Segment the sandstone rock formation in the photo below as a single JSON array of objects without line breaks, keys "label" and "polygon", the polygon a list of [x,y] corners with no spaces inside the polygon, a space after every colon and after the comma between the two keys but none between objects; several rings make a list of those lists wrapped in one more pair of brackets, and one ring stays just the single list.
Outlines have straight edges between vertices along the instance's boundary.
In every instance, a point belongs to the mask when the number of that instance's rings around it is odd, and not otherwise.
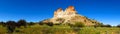
[{"label": "sandstone rock formation", "polygon": [[69,7],[65,9],[67,10],[62,10],[62,8],[60,8],[54,12],[54,17],[50,19],[42,21],[45,22],[52,22],[54,24],[59,23],[64,24],[69,23],[74,24],[76,22],[81,22],[88,26],[91,26],[97,24],[98,22],[94,20],[88,19],[87,17],[77,14],[77,12],[73,6],[69,6]]}]

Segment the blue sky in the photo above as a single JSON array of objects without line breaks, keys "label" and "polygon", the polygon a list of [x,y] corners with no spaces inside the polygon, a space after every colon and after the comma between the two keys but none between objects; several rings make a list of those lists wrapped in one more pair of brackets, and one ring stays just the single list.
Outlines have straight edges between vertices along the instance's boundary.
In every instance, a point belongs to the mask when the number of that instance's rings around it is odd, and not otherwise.
[{"label": "blue sky", "polygon": [[64,11],[68,6],[74,6],[77,12],[82,15],[87,16],[89,18],[94,19],[105,24],[116,25],[120,24],[120,17],[119,19],[120,15],[119,17],[120,11],[120,2],[119,2],[120,0],[0,0],[0,21],[7,21],[11,20],[18,21],[20,19],[24,19],[28,21],[28,22],[32,21],[34,22],[38,22],[45,19],[50,18],[54,17],[53,16],[54,11],[59,8],[61,8],[59,7],[63,8]]}]

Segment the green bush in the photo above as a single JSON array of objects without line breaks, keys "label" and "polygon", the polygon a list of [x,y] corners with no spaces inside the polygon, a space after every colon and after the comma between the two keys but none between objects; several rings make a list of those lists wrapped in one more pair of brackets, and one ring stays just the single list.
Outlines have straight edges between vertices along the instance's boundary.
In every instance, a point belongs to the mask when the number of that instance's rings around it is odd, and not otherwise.
[{"label": "green bush", "polygon": [[86,27],[84,26],[86,25],[81,22],[75,22],[75,24],[70,24],[71,27]]}]

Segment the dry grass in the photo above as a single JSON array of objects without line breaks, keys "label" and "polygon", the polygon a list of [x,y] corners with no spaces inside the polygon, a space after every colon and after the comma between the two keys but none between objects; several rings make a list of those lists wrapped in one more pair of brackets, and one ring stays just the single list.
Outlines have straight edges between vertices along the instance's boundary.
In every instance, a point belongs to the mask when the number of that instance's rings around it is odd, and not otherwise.
[{"label": "dry grass", "polygon": [[[40,25],[32,25],[34,26],[29,26],[26,28],[22,27],[20,28],[16,28],[15,32],[12,33],[15,34],[120,34],[120,28],[112,27],[113,28],[101,27],[96,27],[98,28],[90,27],[85,27],[76,29],[74,28],[70,28],[69,26],[59,25],[60,26],[56,25],[54,26]],[[6,34],[7,30],[5,27],[0,27],[0,34]]]}]

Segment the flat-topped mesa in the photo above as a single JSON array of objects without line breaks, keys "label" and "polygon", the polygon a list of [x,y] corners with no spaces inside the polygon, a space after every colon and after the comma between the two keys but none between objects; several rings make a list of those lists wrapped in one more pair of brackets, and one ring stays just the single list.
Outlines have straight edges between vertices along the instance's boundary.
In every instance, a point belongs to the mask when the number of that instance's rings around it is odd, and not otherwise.
[{"label": "flat-topped mesa", "polygon": [[44,22],[47,23],[51,23],[52,22],[54,24],[59,24],[57,23],[64,24],[69,24],[67,23],[71,24],[75,24],[77,22],[83,23],[87,26],[93,26],[97,24],[99,24],[99,22],[89,19],[86,17],[82,16],[78,14],[77,13],[74,7],[72,6],[67,7],[69,8],[65,8],[67,9],[63,11],[62,8],[57,9],[54,13],[54,17],[50,19],[42,21],[44,24]]}]

